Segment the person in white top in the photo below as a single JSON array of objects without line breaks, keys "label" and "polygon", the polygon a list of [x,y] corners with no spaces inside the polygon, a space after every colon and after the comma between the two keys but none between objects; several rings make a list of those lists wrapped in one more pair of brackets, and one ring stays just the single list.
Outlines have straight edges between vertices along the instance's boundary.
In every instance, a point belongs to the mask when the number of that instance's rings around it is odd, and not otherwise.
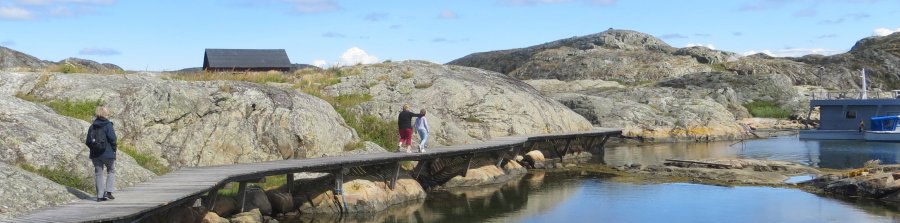
[{"label": "person in white top", "polygon": [[421,117],[418,117],[415,122],[415,127],[420,137],[421,141],[419,146],[419,150],[420,154],[425,152],[426,144],[428,137],[429,132],[429,128],[426,117],[425,118],[426,110],[424,109],[423,108],[420,112]]}]

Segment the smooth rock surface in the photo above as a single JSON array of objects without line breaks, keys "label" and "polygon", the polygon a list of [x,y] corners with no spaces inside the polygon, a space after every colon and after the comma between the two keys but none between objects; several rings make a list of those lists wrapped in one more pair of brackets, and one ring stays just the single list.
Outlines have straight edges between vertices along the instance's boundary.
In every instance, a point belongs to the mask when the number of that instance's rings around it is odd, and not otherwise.
[{"label": "smooth rock surface", "polygon": [[443,65],[420,61],[403,61],[343,68],[348,72],[357,74],[342,78],[341,83],[330,86],[325,89],[328,94],[333,96],[346,95],[372,95],[372,100],[361,104],[351,109],[353,112],[375,116],[387,120],[396,120],[403,104],[411,104],[413,113],[425,108],[431,131],[429,137],[429,145],[437,145],[466,144],[501,136],[558,132],[583,131],[591,128],[590,123],[582,117],[555,101],[545,97],[532,87],[522,82],[498,73],[473,68]]}]

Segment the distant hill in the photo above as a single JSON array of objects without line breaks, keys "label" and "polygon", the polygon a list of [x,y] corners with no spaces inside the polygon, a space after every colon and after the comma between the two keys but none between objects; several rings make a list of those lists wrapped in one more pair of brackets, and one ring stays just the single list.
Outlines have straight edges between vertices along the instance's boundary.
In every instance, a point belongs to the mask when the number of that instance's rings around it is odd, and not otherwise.
[{"label": "distant hill", "polygon": [[720,71],[743,75],[760,74],[784,74],[791,78],[795,85],[813,85],[838,89],[858,88],[859,69],[868,68],[872,87],[888,89],[900,89],[900,33],[882,37],[868,37],[857,42],[849,52],[830,56],[814,55],[778,58],[762,54],[741,57],[735,53],[699,47],[674,48],[652,35],[628,30],[608,30],[597,34],[568,38],[523,48],[474,53],[452,61],[447,64],[475,67],[500,72],[521,79],[552,79],[567,80],[598,79],[632,83],[662,80],[666,78],[674,78],[693,73]]},{"label": "distant hill", "polygon": [[0,70],[33,71],[46,71],[63,72],[86,73],[116,73],[125,72],[122,68],[114,64],[106,63],[100,63],[90,60],[72,57],[56,62],[42,60],[27,54],[4,47],[0,47]]}]

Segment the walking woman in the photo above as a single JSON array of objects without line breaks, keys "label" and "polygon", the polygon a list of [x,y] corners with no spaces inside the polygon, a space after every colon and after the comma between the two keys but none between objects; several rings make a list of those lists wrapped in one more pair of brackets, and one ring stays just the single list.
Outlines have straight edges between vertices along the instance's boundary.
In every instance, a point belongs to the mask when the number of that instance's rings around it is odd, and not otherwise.
[{"label": "walking woman", "polygon": [[411,107],[407,104],[402,106],[402,110],[398,116],[398,125],[400,140],[399,145],[400,149],[405,148],[406,153],[411,153],[411,148],[412,136],[413,132],[411,120],[414,117],[421,117],[425,114],[416,114],[409,111]]},{"label": "walking woman", "polygon": [[428,138],[429,132],[429,128],[427,120],[425,116],[427,111],[423,108],[420,112],[421,117],[417,118],[415,123],[416,129],[420,137],[419,151],[420,153],[424,153],[425,152],[426,144]]},{"label": "walking woman", "polygon": [[[90,149],[90,153],[89,157],[93,164],[95,171],[95,185],[97,192],[97,202],[115,199],[112,194],[115,190],[114,186],[116,177],[114,163],[116,158],[117,144],[117,137],[113,127],[113,123],[108,120],[109,112],[107,108],[103,106],[98,106],[95,111],[95,118],[91,126],[88,130],[87,138],[85,142]],[[105,181],[103,173],[105,168],[106,174]]]}]

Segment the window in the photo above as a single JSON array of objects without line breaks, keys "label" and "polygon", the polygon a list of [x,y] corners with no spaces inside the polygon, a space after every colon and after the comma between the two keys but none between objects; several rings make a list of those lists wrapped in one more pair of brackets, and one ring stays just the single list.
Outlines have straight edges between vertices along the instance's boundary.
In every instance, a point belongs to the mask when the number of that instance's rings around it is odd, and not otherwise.
[{"label": "window", "polygon": [[856,115],[856,111],[852,110],[848,110],[850,111],[847,111],[845,116],[846,116],[847,119],[856,119],[857,113]]}]

